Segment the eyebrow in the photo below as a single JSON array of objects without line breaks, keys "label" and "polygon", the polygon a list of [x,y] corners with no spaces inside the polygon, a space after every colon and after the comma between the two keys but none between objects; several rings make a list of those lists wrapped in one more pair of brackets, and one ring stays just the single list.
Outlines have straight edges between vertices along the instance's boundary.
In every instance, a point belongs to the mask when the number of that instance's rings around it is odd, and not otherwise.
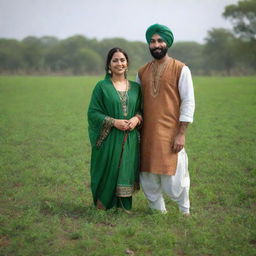
[{"label": "eyebrow", "polygon": [[126,58],[122,58],[124,57],[120,58],[114,58],[111,60],[120,60],[118,59],[122,60],[126,60]]},{"label": "eyebrow", "polygon": [[161,38],[153,39],[153,38],[149,41],[153,42],[158,41],[158,42],[162,42],[165,41]]}]

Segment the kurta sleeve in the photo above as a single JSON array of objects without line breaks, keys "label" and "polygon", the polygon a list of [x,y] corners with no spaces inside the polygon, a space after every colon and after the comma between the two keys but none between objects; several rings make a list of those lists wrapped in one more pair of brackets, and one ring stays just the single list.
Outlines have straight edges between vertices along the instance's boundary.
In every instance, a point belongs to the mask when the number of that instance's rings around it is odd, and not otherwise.
[{"label": "kurta sleeve", "polygon": [[106,115],[106,111],[105,109],[103,97],[103,93],[100,82],[95,86],[95,87],[92,94],[91,99],[89,106],[87,115],[88,117],[88,129],[90,141],[92,146],[100,147],[101,145],[108,135],[112,127],[113,127],[114,119]]},{"label": "kurta sleeve", "polygon": [[179,81],[178,87],[181,100],[180,113],[179,121],[182,122],[188,122],[192,123],[193,122],[193,118],[195,106],[193,83],[191,73],[188,67],[184,66],[182,69]]}]

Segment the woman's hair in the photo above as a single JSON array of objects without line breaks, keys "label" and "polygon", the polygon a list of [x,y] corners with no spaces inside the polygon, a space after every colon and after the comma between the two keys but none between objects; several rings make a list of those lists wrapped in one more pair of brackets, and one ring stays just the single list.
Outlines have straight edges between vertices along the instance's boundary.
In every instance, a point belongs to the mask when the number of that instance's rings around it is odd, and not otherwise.
[{"label": "woman's hair", "polygon": [[122,49],[118,47],[114,47],[116,48],[113,48],[109,51],[107,56],[105,68],[106,74],[108,74],[109,68],[110,63],[113,56],[116,52],[120,52],[123,53],[127,61],[127,64],[129,64],[129,61],[127,53]]}]

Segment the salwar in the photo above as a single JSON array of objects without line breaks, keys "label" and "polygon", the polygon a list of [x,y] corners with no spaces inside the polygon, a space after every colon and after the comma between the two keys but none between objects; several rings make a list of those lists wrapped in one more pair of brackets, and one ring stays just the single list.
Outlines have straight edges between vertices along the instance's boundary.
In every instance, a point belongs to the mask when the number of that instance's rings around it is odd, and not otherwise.
[{"label": "salwar", "polygon": [[179,208],[182,213],[189,213],[190,204],[189,195],[190,180],[189,176],[188,167],[188,161],[187,154],[183,148],[178,154],[178,160],[176,172],[174,176],[168,175],[164,175],[145,172],[140,172],[140,180],[144,194],[148,200],[149,206],[152,209],[158,210],[164,213],[167,212],[162,192],[166,193],[172,200],[178,203]]}]

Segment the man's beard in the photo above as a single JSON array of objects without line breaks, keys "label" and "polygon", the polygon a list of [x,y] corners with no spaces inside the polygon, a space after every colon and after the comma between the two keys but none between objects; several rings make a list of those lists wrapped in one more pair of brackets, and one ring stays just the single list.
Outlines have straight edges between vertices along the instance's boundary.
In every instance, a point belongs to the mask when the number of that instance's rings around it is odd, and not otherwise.
[{"label": "man's beard", "polygon": [[[166,47],[164,48],[149,48],[150,52],[153,57],[153,58],[158,59],[158,60],[163,58],[167,54],[168,48]],[[155,50],[161,50],[159,51],[155,52],[157,51]]]}]

